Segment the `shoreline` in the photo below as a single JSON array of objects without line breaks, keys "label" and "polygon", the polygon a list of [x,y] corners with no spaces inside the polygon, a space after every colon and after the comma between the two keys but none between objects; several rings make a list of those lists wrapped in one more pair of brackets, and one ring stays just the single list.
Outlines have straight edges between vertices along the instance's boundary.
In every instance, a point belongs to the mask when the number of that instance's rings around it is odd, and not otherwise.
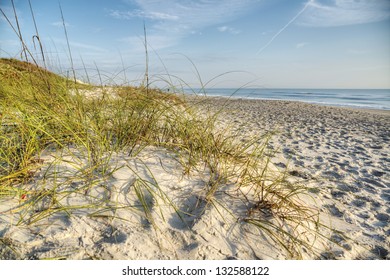
[{"label": "shoreline", "polygon": [[334,104],[323,102],[308,101],[300,100],[275,99],[263,98],[246,97],[238,96],[211,95],[209,95],[191,93],[178,93],[177,95],[189,100],[194,99],[199,99],[203,98],[208,99],[212,99],[235,100],[261,101],[269,102],[268,101],[274,102],[301,103],[307,104],[324,107],[339,108],[344,109],[348,109],[360,111],[365,111],[370,112],[387,115],[390,115],[390,109],[384,109],[374,108],[367,106],[352,105],[342,104]]},{"label": "shoreline", "polygon": [[308,183],[319,192],[319,199],[323,202],[321,211],[327,211],[331,214],[333,222],[342,221],[355,228],[348,234],[353,240],[377,254],[381,258],[389,259],[390,243],[390,161],[390,134],[388,130],[390,126],[390,111],[349,108],[326,106],[294,101],[257,100],[251,99],[231,99],[223,97],[202,97],[184,97],[188,102],[208,111],[215,112],[220,112],[220,123],[223,127],[228,124],[233,124],[233,130],[240,134],[245,138],[251,135],[276,131],[269,144],[270,148],[278,151],[273,163],[278,167],[290,169],[290,174]]}]

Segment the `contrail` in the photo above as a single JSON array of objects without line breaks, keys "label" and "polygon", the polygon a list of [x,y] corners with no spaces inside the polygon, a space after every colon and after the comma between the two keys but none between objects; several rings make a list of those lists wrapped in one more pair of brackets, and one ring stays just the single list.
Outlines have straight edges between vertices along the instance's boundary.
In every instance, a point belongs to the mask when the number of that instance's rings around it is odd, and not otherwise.
[{"label": "contrail", "polygon": [[309,5],[311,3],[315,1],[313,0],[309,0],[305,5],[302,10],[295,15],[290,21],[275,34],[256,54],[257,55],[258,55],[272,43],[283,31],[299,17],[306,9]]}]

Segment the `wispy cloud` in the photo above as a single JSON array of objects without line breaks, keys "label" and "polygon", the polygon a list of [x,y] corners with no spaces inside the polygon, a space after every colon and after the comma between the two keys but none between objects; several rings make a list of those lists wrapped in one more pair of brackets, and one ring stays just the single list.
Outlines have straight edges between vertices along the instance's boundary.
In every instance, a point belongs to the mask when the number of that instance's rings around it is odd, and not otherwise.
[{"label": "wispy cloud", "polygon": [[135,10],[131,11],[127,11],[111,10],[109,14],[111,16],[117,19],[125,19],[140,18],[144,18],[154,20],[169,20],[174,21],[179,19],[179,17],[178,16],[166,13],[150,11]]},{"label": "wispy cloud", "polygon": [[92,29],[92,33],[96,34],[100,33],[104,31],[104,28],[98,27],[96,27]]},{"label": "wispy cloud", "polygon": [[18,46],[20,46],[21,43],[19,42],[21,41],[8,39],[6,40],[0,40],[0,50],[1,48],[1,47],[6,45],[9,46],[13,47]]},{"label": "wispy cloud", "polygon": [[[64,24],[62,21],[59,21],[51,23],[52,26],[59,27],[63,28]],[[71,25],[69,23],[65,22],[65,27],[71,27]]]},{"label": "wispy cloud", "polygon": [[[89,44],[81,43],[83,42],[70,41],[69,43],[72,49],[82,49],[86,51],[101,52],[101,53],[108,52],[107,50],[98,46],[93,45]],[[59,45],[60,46],[66,46],[67,43],[66,40],[57,38],[53,38],[53,42]]]},{"label": "wispy cloud", "polygon": [[304,47],[309,44],[306,42],[300,42],[302,43],[297,43],[296,46],[297,49],[299,49]]},{"label": "wispy cloud", "polygon": [[[174,45],[178,42],[173,38],[171,38],[167,36],[161,35],[148,35],[147,39],[148,41],[148,46],[151,47],[155,50],[166,48]],[[130,37],[125,37],[118,40],[119,42],[127,44],[132,51],[133,52],[143,52],[145,51],[144,40],[143,38],[136,36],[128,36]]]},{"label": "wispy cloud", "polygon": [[[8,22],[9,19],[10,20],[12,24],[17,24],[15,23],[14,12],[12,6],[5,6],[4,3],[6,1],[1,1],[0,4],[0,8],[4,13],[8,19],[8,20],[3,16],[3,13],[0,12],[0,22],[3,22],[7,24],[8,25],[9,24]],[[25,23],[25,19],[24,14],[16,5],[16,13],[18,17],[19,24],[23,25]]]},{"label": "wispy cloud", "polygon": [[[255,5],[265,0],[227,0],[223,1],[217,0],[195,0],[191,1],[171,0],[167,0],[163,2],[154,0],[126,0],[130,4],[138,6],[136,10],[122,11],[110,11],[109,15],[115,18],[124,20],[139,17],[147,19],[151,21],[148,27],[148,33],[151,35],[159,36],[168,38],[174,42],[178,42],[181,38],[199,33],[204,28],[223,24],[232,20],[249,10]],[[222,26],[221,32],[225,32],[238,33],[240,30]]]},{"label": "wispy cloud", "polygon": [[225,32],[235,35],[242,33],[240,32],[242,31],[235,28],[227,26],[221,26],[216,29],[221,32]]},{"label": "wispy cloud", "polygon": [[347,52],[348,54],[355,55],[364,55],[368,53],[369,52],[365,50],[355,49],[348,49]]},{"label": "wispy cloud", "polygon": [[71,47],[76,48],[84,49],[88,51],[103,52],[107,52],[107,50],[103,48],[93,45],[77,42],[73,42],[71,41],[70,43]]},{"label": "wispy cloud", "polygon": [[324,27],[351,25],[382,21],[390,18],[390,0],[333,0],[329,1],[319,0],[310,1],[310,2],[307,8],[297,22],[298,24],[306,26]]}]

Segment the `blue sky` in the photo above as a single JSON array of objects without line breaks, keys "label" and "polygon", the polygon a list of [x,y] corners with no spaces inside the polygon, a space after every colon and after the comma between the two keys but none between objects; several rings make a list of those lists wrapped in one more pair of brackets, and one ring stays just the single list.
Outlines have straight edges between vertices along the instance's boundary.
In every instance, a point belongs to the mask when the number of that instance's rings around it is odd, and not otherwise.
[{"label": "blue sky", "polygon": [[[168,80],[177,85],[184,82],[196,88],[201,82],[216,87],[314,88],[390,88],[390,0],[204,0],[60,0],[66,24],[74,65],[80,75],[85,77],[84,64],[91,79],[98,82],[97,68],[104,83],[114,82],[120,84],[128,82],[137,84],[142,80],[145,67],[145,60],[143,40],[143,27],[144,21],[147,29],[151,79],[156,86],[164,86],[162,80]],[[64,73],[69,69],[70,63],[58,1],[31,0],[40,36],[51,68]],[[0,15],[0,56],[20,58],[21,47],[16,36],[2,15]],[[24,39],[31,50],[35,53],[32,40],[35,30],[27,0],[14,0]],[[13,12],[10,0],[3,0],[0,7],[8,17],[13,18]]]}]

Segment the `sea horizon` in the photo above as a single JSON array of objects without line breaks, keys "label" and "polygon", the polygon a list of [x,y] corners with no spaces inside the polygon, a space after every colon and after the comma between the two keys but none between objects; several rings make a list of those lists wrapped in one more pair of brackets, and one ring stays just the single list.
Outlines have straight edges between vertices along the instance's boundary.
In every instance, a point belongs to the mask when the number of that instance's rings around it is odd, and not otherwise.
[{"label": "sea horizon", "polygon": [[390,110],[390,89],[328,89],[322,88],[318,89],[308,88],[236,88],[223,87],[219,88],[204,88],[186,89],[183,91],[187,94],[197,94],[209,96],[215,96],[235,98],[272,100],[295,101],[323,105],[352,108],[356,108],[382,110]]}]

